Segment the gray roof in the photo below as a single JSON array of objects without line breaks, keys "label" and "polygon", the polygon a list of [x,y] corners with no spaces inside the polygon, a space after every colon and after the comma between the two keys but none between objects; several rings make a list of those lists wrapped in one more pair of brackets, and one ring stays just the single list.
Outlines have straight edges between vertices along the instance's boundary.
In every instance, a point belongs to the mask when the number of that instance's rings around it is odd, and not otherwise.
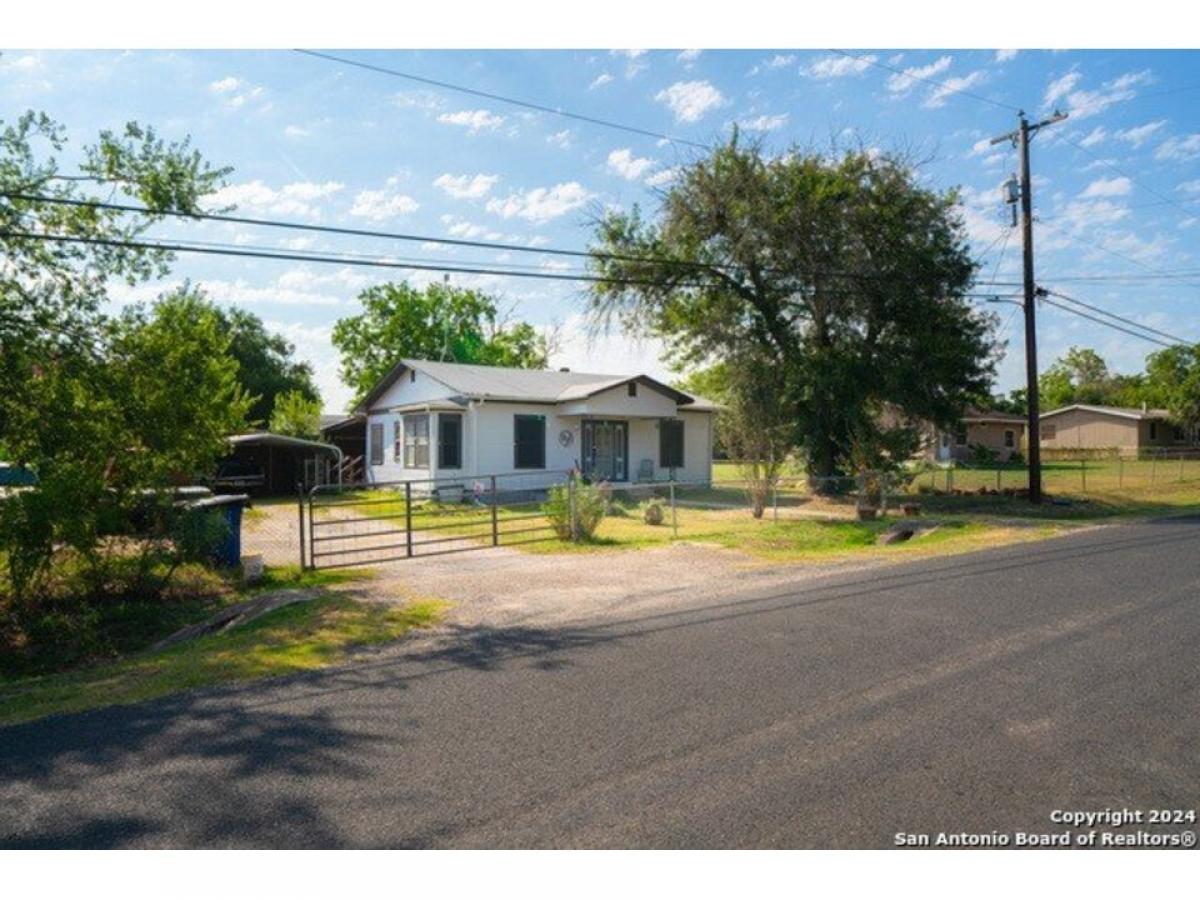
[{"label": "gray roof", "polygon": [[1074,410],[1079,410],[1118,417],[1139,420],[1165,420],[1170,418],[1169,410],[1162,409],[1150,409],[1118,407],[1082,404],[1074,404],[1040,414],[1042,419]]},{"label": "gray roof", "polygon": [[414,369],[441,383],[457,395],[469,398],[554,403],[587,398],[596,393],[636,380],[658,389],[689,409],[711,411],[717,407],[711,401],[684,392],[644,375],[615,375],[556,370],[537,370],[407,359],[401,361],[365,398],[362,408],[368,408],[406,369]]}]

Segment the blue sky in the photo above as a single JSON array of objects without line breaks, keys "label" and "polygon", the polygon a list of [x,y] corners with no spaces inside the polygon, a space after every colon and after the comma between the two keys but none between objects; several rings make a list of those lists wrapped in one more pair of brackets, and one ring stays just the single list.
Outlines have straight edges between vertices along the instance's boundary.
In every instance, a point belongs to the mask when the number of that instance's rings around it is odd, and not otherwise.
[{"label": "blue sky", "polygon": [[[284,51],[87,52],[11,50],[0,56],[0,119],[33,106],[66,124],[75,145],[130,118],[153,124],[168,138],[189,135],[209,160],[236,168],[219,202],[236,204],[244,215],[577,249],[586,247],[589,220],[606,206],[655,205],[654,189],[695,151],[657,140],[445,91]],[[1200,339],[1195,294],[1200,287],[1196,241],[1200,231],[1200,91],[1200,60],[1193,51],[853,51],[869,59],[1041,115],[1056,106],[1072,114],[1034,142],[1039,282],[1174,334]],[[1014,127],[1012,111],[859,61],[817,50],[589,51],[345,51],[345,56],[704,143],[723,136],[735,122],[778,152],[793,143],[825,149],[836,143],[907,151],[925,160],[920,174],[937,187],[961,186],[973,245],[983,256],[983,278],[1019,274],[1019,234],[1009,232],[999,187],[1017,163],[1011,148],[986,146],[986,139]],[[236,260],[180,255],[172,279],[201,283],[219,302],[246,306],[289,337],[315,366],[327,406],[340,409],[350,394],[338,381],[329,332],[337,318],[354,313],[360,289],[404,273],[297,262]],[[506,277],[455,275],[453,281],[488,288],[518,317],[559,329],[563,348],[554,363],[580,369],[664,373],[655,345],[615,335],[589,342],[585,335],[581,287]],[[160,236],[300,249],[398,255],[447,262],[561,264],[543,255],[295,234],[214,223],[165,225]],[[1153,346],[1052,308],[1043,308],[1040,336],[1043,367],[1072,344],[1094,345],[1118,370],[1136,371]],[[1007,391],[1023,380],[1017,307],[996,305],[1010,349],[1001,365],[999,386]],[[164,284],[115,292],[123,301],[152,298]],[[1138,276],[1141,280],[1098,282],[1056,281],[1080,275]],[[1195,278],[1152,278],[1151,272],[1197,271]],[[417,283],[441,276],[412,272]]]}]

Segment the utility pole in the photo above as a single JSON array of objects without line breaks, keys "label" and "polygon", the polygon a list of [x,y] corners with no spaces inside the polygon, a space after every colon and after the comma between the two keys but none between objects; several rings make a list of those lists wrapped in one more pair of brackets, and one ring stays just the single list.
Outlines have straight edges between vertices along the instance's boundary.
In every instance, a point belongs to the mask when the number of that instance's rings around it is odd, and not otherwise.
[{"label": "utility pole", "polygon": [[1023,111],[1019,112],[1019,125],[1016,130],[992,139],[991,145],[1010,141],[1020,152],[1020,179],[1019,183],[1023,245],[1023,268],[1025,341],[1027,382],[1028,485],[1030,503],[1040,503],[1042,499],[1042,487],[1040,449],[1040,419],[1036,331],[1036,297],[1038,293],[1034,276],[1034,260],[1031,174],[1029,145],[1033,135],[1042,128],[1066,119],[1067,115],[1056,110],[1052,117],[1031,125],[1027,120]]}]

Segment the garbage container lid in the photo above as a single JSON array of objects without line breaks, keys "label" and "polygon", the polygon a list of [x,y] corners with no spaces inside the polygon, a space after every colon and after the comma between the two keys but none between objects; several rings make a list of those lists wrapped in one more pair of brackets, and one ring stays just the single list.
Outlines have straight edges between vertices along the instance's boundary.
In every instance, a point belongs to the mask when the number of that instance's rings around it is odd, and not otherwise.
[{"label": "garbage container lid", "polygon": [[205,496],[197,499],[181,501],[181,505],[185,506],[190,509],[205,508],[212,508],[231,505],[243,505],[251,499],[246,493],[237,495],[225,495]]}]

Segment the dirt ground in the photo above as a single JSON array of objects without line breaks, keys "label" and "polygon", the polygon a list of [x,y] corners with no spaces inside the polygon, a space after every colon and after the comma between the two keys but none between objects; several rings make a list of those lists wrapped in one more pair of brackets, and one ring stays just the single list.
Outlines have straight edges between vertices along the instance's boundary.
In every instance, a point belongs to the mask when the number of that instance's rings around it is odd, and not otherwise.
[{"label": "dirt ground", "polygon": [[[437,598],[450,602],[446,624],[459,628],[498,628],[518,625],[551,626],[616,618],[655,611],[666,612],[701,600],[818,577],[836,572],[888,564],[878,559],[826,564],[770,564],[721,546],[682,541],[664,547],[595,553],[531,554],[503,547],[372,565],[370,582],[355,586],[355,595],[380,602],[400,603],[419,598]],[[243,554],[262,554],[267,565],[295,565],[299,560],[297,513],[293,504],[263,505],[243,526]]]}]

